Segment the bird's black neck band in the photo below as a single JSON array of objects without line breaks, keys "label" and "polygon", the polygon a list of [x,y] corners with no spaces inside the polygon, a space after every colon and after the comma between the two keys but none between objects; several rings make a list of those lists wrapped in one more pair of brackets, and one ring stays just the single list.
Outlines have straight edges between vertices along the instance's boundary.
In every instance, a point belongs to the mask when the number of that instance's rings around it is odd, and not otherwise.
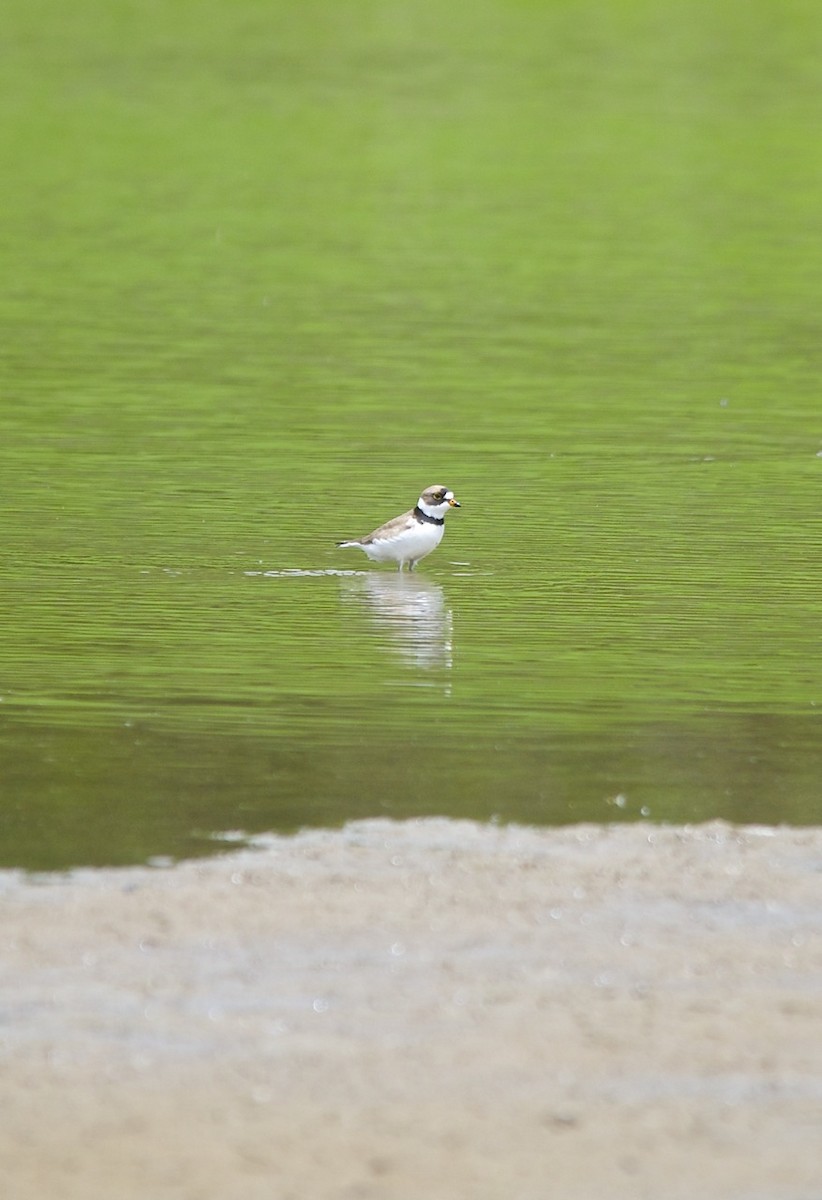
[{"label": "bird's black neck band", "polygon": [[439,526],[444,525],[444,518],[435,517],[430,515],[425,512],[417,505],[414,510],[414,515],[416,519],[422,522],[429,523]]}]

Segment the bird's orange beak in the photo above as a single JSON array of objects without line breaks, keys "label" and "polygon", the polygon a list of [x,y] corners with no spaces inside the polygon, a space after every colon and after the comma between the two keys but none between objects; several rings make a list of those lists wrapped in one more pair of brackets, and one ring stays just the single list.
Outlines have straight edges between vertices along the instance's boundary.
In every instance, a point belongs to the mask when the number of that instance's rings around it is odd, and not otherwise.
[{"label": "bird's orange beak", "polygon": [[454,507],[461,507],[461,505],[454,497],[448,500],[449,506]]}]

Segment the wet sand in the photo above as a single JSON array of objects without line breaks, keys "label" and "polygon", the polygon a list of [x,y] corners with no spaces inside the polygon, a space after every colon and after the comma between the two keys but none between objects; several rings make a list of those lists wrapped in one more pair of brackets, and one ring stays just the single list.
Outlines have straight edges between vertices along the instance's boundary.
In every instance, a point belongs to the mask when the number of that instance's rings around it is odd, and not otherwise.
[{"label": "wet sand", "polygon": [[6,1200],[332,1200],[534,1200],[592,1198],[818,1200],[822,1195],[822,829],[623,826],[541,830],[432,820],[402,823],[372,821],[280,839],[216,859],[151,869],[90,871],[34,878],[2,873],[0,1159]]}]

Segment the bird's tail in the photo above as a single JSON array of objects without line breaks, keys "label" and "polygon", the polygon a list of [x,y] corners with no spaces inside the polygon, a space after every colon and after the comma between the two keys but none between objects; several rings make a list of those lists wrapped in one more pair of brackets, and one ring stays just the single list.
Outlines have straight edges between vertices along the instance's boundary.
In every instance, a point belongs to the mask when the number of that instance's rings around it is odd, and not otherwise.
[{"label": "bird's tail", "polygon": [[360,547],[361,543],[358,541],[343,541],[335,543],[338,548],[355,547]]}]

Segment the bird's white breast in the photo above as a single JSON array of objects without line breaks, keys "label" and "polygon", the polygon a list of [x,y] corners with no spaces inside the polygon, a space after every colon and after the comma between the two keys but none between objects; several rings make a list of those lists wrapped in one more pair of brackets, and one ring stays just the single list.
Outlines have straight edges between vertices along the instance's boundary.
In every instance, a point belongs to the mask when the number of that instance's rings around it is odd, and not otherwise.
[{"label": "bird's white breast", "polygon": [[411,526],[392,535],[375,539],[372,544],[362,547],[373,561],[413,561],[430,553],[441,541],[445,526],[428,523],[420,523],[415,521]]}]

